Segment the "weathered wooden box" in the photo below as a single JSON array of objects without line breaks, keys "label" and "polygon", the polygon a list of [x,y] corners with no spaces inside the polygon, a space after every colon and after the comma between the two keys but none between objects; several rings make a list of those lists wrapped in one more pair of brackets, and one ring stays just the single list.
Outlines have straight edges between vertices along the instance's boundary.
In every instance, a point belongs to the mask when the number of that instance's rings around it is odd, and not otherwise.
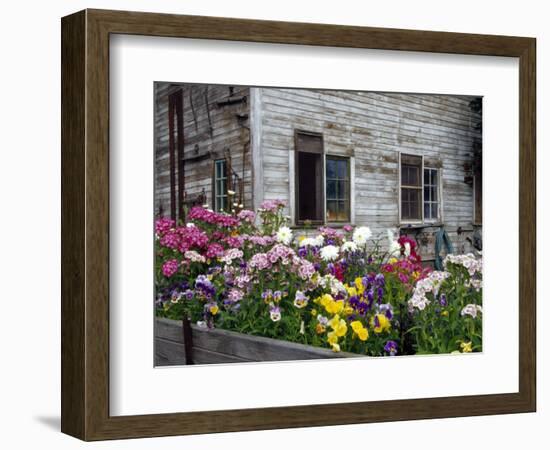
[{"label": "weathered wooden box", "polygon": [[201,328],[193,324],[190,327],[191,344],[185,342],[182,322],[163,318],[156,318],[155,331],[155,365],[160,366],[194,364],[207,364],[245,362],[274,361],[302,360],[357,357],[362,355],[342,352],[336,353],[331,350],[269,338],[244,334],[220,329],[210,329]]}]

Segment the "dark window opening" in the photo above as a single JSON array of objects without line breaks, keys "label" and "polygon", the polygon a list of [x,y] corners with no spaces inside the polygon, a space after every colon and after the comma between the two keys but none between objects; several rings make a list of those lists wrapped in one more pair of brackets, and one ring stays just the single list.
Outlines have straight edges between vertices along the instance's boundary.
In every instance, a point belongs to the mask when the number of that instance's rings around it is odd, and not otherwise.
[{"label": "dark window opening", "polygon": [[296,221],[301,222],[308,221],[320,223],[323,221],[323,206],[324,200],[322,160],[323,150],[323,143],[322,136],[318,134],[303,132],[296,132],[295,139],[296,154],[295,158],[296,214]]}]

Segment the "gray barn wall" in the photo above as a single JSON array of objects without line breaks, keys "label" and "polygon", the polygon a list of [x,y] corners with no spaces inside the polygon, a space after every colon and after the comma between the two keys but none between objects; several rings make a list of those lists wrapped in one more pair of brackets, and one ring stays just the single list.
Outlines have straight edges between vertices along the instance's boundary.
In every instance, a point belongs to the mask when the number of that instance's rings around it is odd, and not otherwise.
[{"label": "gray barn wall", "polygon": [[[262,153],[261,172],[264,198],[278,198],[286,201],[289,206],[287,213],[292,216],[293,167],[294,129],[323,133],[325,154],[353,156],[355,161],[355,192],[352,201],[355,206],[355,225],[369,225],[374,233],[384,233],[387,228],[399,227],[398,185],[399,181],[398,165],[399,151],[411,154],[424,155],[426,165],[442,168],[443,222],[455,246],[455,252],[467,252],[473,250],[466,238],[471,237],[473,226],[473,187],[464,182],[465,171],[464,164],[472,161],[472,141],[481,134],[473,128],[473,121],[477,119],[468,106],[473,97],[459,96],[425,95],[261,88],[258,96],[260,105],[255,109],[261,111],[261,138],[258,144]],[[423,245],[421,249],[425,258],[433,257],[435,228],[425,228],[418,234],[410,232]],[[457,235],[458,226],[466,232]]]},{"label": "gray barn wall", "polygon": [[[230,148],[232,167],[242,179],[243,157],[243,147],[245,151],[244,200],[246,207],[252,208],[251,161],[249,143],[248,117],[238,121],[236,114],[248,114],[249,89],[245,87],[235,87],[233,97],[247,96],[246,103],[218,106],[217,102],[225,100],[229,97],[229,86],[208,85],[208,107],[212,129],[212,137],[209,130],[209,123],[204,94],[206,85],[196,85],[169,83],[155,83],[155,214],[158,214],[161,206],[166,216],[170,215],[170,182],[168,100],[169,94],[183,88],[184,134],[185,175],[185,190],[190,198],[197,195],[204,189],[207,197],[207,203],[212,206],[212,160],[222,158],[224,149]],[[191,159],[206,154],[206,158],[198,161]],[[189,95],[193,92],[193,110]]]}]

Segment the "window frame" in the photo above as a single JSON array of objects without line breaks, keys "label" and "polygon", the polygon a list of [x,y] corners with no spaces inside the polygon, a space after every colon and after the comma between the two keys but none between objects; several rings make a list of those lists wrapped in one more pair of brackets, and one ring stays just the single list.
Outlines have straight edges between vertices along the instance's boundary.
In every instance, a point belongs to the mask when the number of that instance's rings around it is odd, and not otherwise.
[{"label": "window frame", "polygon": [[[354,162],[354,156],[327,152],[325,148],[325,142],[323,133],[298,128],[294,128],[294,148],[290,158],[289,163],[291,170],[291,193],[290,212],[293,226],[299,227],[304,226],[308,221],[311,225],[338,226],[342,226],[354,223],[354,197],[355,193],[353,180],[355,175]],[[321,152],[304,152],[309,153],[320,154],[321,158],[321,218],[320,220],[305,220],[299,219],[299,165],[298,161],[299,157],[299,153],[304,151],[298,149],[298,135],[307,135],[321,138]],[[342,221],[331,221],[327,220],[327,203],[326,161],[326,157],[330,158],[347,160],[348,164],[348,172],[349,192],[348,196],[349,208],[349,213],[348,220]]]},{"label": "window frame", "polygon": [[[294,133],[294,193],[290,194],[294,196],[294,202],[293,221],[295,226],[299,226],[303,225],[307,222],[313,225],[325,225],[326,221],[325,188],[322,187],[326,185],[325,176],[325,159],[324,137],[322,133],[295,128]],[[300,202],[299,201],[299,153],[306,153],[317,154],[320,156],[321,164],[321,188],[319,193],[321,196],[321,219],[317,220],[301,219],[299,217]],[[299,135],[305,135],[320,138],[321,144],[321,152],[310,152],[302,150],[299,150],[298,141]]]},{"label": "window frame", "polygon": [[[401,224],[424,224],[424,176],[423,178],[424,170],[424,156],[410,153],[403,152],[399,152],[398,171],[398,180],[399,184],[398,189],[398,200],[399,222]],[[402,202],[402,191],[403,187],[402,180],[402,164],[403,156],[409,156],[416,157],[421,159],[420,171],[419,175],[420,175],[421,182],[420,187],[410,186],[412,187],[406,187],[404,188],[416,189],[420,190],[421,207],[420,208],[420,219],[403,219]]]},{"label": "window frame", "polygon": [[[422,187],[423,193],[423,203],[422,207],[423,223],[432,223],[436,224],[442,222],[442,200],[441,177],[441,169],[436,167],[424,165],[423,170],[423,183]],[[424,208],[426,202],[424,189],[426,185],[424,181],[424,171],[426,170],[435,171],[436,175],[437,184],[435,185],[438,197],[437,203],[430,199],[429,203],[438,205],[438,213],[436,218],[425,218]]]},{"label": "window frame", "polygon": [[[212,182],[213,186],[212,191],[212,196],[213,210],[216,212],[223,212],[227,213],[231,211],[230,210],[229,197],[227,193],[229,189],[229,182],[228,163],[227,158],[218,158],[213,161],[213,173]],[[217,174],[218,164],[222,162],[225,167],[225,171],[226,175],[225,177],[218,178]],[[226,194],[218,195],[218,181],[225,181],[226,189]],[[226,205],[229,209],[228,211],[222,209],[218,209],[218,198],[226,198]]]},{"label": "window frame", "polygon": [[[350,224],[352,220],[352,182],[351,157],[347,156],[332,154],[326,154],[325,152],[323,160],[324,188],[324,199],[323,203],[324,207],[324,221],[327,225],[331,224],[340,225]],[[348,192],[347,199],[348,207],[348,217],[344,220],[328,220],[327,216],[328,210],[327,204],[328,200],[327,189],[327,182],[328,178],[326,173],[327,167],[327,159],[342,160],[347,162],[347,178],[345,179],[348,183]],[[340,180],[338,177],[334,180]],[[340,199],[336,199],[336,201],[340,201]]]}]

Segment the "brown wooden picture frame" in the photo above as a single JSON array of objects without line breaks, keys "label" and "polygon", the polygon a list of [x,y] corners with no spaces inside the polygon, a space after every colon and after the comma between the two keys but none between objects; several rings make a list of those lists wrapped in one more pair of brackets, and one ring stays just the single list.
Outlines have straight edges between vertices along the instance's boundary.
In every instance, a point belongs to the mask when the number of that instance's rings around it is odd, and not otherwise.
[{"label": "brown wooden picture frame", "polygon": [[[527,412],[536,411],[536,202],[536,40],[532,38],[281,22],[99,10],[86,10],[62,18],[62,368],[62,431],[85,440],[94,440],[253,430]],[[519,58],[519,172],[519,259],[517,267],[519,279],[519,391],[515,393],[298,406],[132,416],[109,416],[109,38],[110,34],[122,34],[374,49],[514,57]]]}]

